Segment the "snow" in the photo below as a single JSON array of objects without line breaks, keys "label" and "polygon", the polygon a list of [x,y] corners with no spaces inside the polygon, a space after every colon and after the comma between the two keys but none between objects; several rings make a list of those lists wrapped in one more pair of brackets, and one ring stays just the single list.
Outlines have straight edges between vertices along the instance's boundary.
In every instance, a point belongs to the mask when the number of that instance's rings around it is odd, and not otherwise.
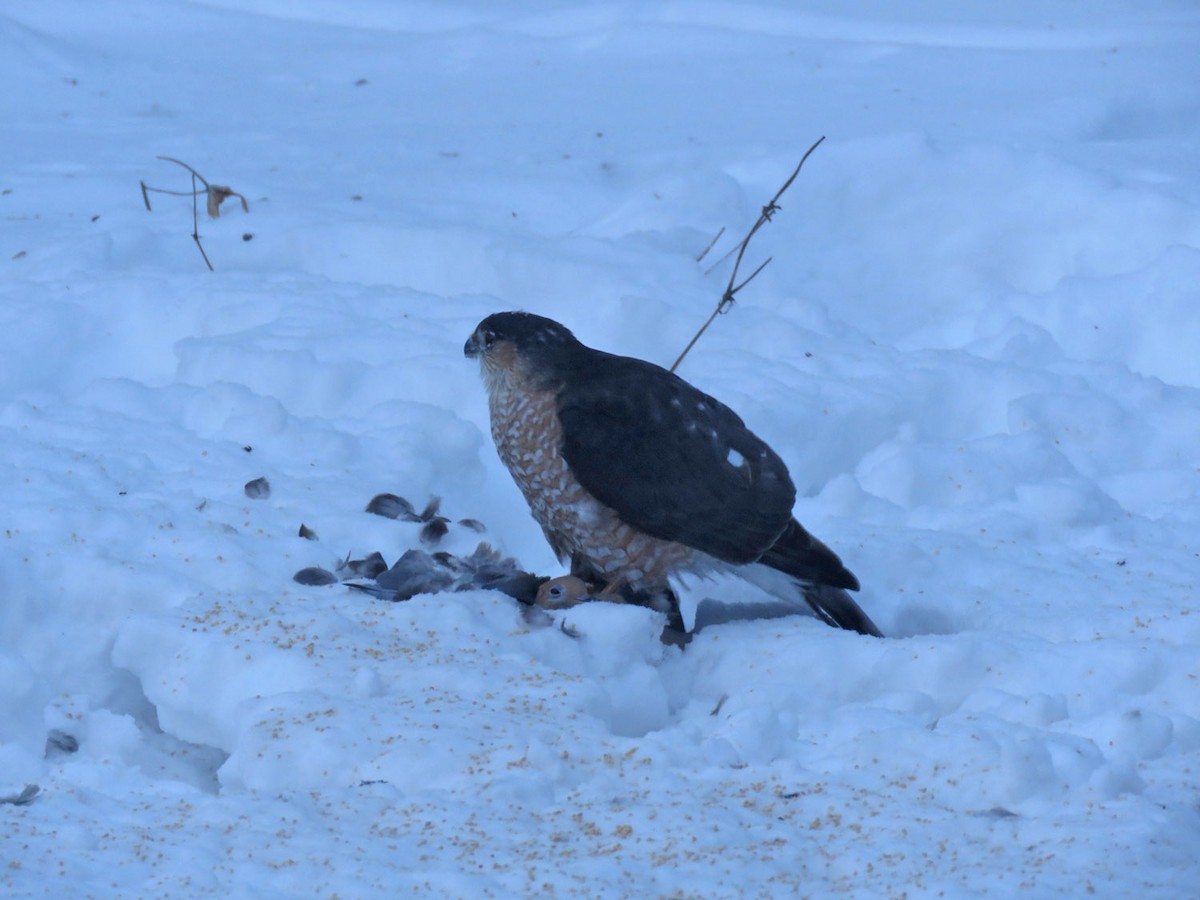
[{"label": "snow", "polygon": [[[515,895],[1195,896],[1200,873],[1200,193],[1200,11],[1186,1],[1008,4],[773,2],[531,3],[242,0],[16,3],[0,11],[0,73],[6,86],[0,176],[0,510],[0,894],[7,896],[288,896]],[[801,616],[715,623],[683,650],[659,642],[660,614],[601,602],[531,618],[494,590],[424,595],[393,605],[340,586],[302,587],[294,572],[381,550],[389,564],[417,543],[421,525],[364,513],[379,492],[441,502],[451,528],[440,549],[468,554],[482,537],[457,520],[483,521],[486,539],[536,573],[562,573],[490,442],[484,387],[461,345],[487,313],[518,307],[559,319],[590,345],[670,365],[721,296],[729,262],[709,273],[819,135],[827,135],[748,252],[746,266],[774,260],[692,349],[679,372],[732,407],[785,458],[800,493],[795,512],[863,581],[859,601],[888,637],[868,640]],[[192,240],[190,201],[155,193],[146,212],[137,184],[187,191],[187,172],[158,156],[174,156],[247,197],[198,222],[211,273]],[[752,588],[727,580],[694,584],[686,605],[753,603]],[[263,476],[271,495],[252,500],[243,485]],[[730,230],[701,264],[694,259],[723,225]]]}]

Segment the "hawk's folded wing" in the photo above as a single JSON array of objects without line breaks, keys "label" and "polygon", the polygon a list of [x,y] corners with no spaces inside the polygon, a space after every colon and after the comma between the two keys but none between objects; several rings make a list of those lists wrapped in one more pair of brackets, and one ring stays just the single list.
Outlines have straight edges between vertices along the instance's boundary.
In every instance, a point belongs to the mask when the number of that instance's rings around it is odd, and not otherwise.
[{"label": "hawk's folded wing", "polygon": [[790,522],[795,489],[782,460],[727,407],[662,368],[638,360],[595,352],[586,371],[573,372],[558,393],[558,412],[563,433],[563,457],[582,486],[628,524],[655,537],[685,544],[726,562],[740,564],[757,561]]}]

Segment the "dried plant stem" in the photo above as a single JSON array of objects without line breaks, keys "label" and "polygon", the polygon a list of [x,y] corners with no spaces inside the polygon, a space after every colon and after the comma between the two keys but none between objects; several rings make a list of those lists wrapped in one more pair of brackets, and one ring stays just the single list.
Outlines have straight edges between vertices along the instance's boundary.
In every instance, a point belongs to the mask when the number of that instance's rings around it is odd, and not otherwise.
[{"label": "dried plant stem", "polygon": [[[728,283],[722,296],[715,309],[699,330],[693,337],[671,367],[670,371],[674,372],[695,344],[719,314],[727,312],[734,302],[736,294],[758,275],[773,258],[769,257],[741,282],[737,283],[738,272],[747,247],[752,238],[763,225],[771,221],[774,213],[780,210],[778,200],[791,185],[798,175],[806,160],[824,140],[823,135],[806,152],[790,176],[769,202],[763,208],[756,222],[740,243],[716,264],[713,269],[736,250],[737,256]],[[698,261],[708,252],[707,248]]]},{"label": "dried plant stem", "polygon": [[193,194],[192,192],[193,206],[193,230],[192,237],[202,256],[210,272],[215,271],[202,245],[198,231],[198,222],[196,181],[199,176],[193,170],[192,175]]},{"label": "dried plant stem", "polygon": [[[146,210],[151,211],[149,193],[153,192],[176,196],[190,196],[193,200],[193,231],[191,237],[196,244],[209,270],[215,270],[202,245],[198,229],[198,196],[206,195],[206,210],[212,218],[218,218],[220,214],[219,209],[222,202],[229,197],[234,196],[238,198],[244,211],[249,212],[248,203],[243,195],[226,186],[212,185],[194,168],[178,159],[166,156],[157,156],[158,159],[176,164],[187,170],[191,176],[192,188],[190,192],[176,191],[148,186],[144,181],[139,181]],[[197,187],[197,182],[203,185],[202,189]]]},{"label": "dried plant stem", "polygon": [[726,229],[723,225],[721,228],[710,242],[696,258],[697,263],[701,262],[704,258],[711,250],[724,233]]}]

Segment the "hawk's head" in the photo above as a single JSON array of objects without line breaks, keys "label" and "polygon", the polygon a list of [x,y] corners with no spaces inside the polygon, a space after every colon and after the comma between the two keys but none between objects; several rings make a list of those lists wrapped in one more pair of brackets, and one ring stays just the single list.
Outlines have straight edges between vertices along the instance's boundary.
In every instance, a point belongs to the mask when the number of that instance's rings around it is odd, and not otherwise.
[{"label": "hawk's head", "polygon": [[470,358],[479,358],[485,379],[491,384],[497,379],[508,380],[514,377],[522,379],[533,377],[541,380],[553,378],[559,366],[565,363],[572,354],[584,347],[567,328],[548,318],[524,312],[503,312],[490,315],[479,324],[464,345],[464,354]]}]

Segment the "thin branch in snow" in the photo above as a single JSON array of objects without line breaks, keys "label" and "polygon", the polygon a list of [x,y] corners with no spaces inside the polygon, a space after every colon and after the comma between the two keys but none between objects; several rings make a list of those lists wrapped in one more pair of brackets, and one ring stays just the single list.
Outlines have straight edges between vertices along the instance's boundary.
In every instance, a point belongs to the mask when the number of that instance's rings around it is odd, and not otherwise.
[{"label": "thin branch in snow", "polygon": [[196,180],[198,176],[193,171],[192,175],[193,195],[192,193],[193,204],[193,228],[192,237],[202,256],[209,270],[209,271],[215,271],[202,245],[198,231],[197,197],[197,193],[195,189]]},{"label": "thin branch in snow", "polygon": [[[713,269],[736,250],[737,256],[726,289],[713,312],[687,345],[669,370],[674,372],[695,344],[719,314],[727,312],[734,302],[736,294],[758,275],[773,258],[769,257],[741,282],[737,282],[738,271],[748,244],[752,238],[763,225],[771,221],[774,214],[782,208],[777,204],[782,195],[791,185],[798,175],[806,160],[824,140],[823,135],[806,152],[790,176],[769,202],[763,207],[759,217],[753,226],[741,242],[712,267]],[[712,244],[697,260],[702,259]]]},{"label": "thin branch in snow", "polygon": [[699,255],[695,258],[697,263],[701,262],[703,259],[711,250],[724,233],[726,229],[722,226],[715,236]]},{"label": "thin branch in snow", "polygon": [[[201,243],[198,231],[198,206],[196,198],[202,194],[206,196],[206,209],[211,218],[219,218],[221,204],[231,196],[238,198],[244,211],[249,212],[248,204],[244,196],[227,186],[210,184],[202,175],[189,165],[175,158],[166,156],[159,156],[156,158],[176,164],[188,170],[191,176],[192,188],[190,192],[176,191],[148,186],[144,181],[139,181],[146,210],[151,211],[149,192],[160,193],[175,196],[190,196],[193,200],[193,229],[192,236],[209,270],[213,272],[213,267]],[[201,190],[197,186],[197,180],[204,186]]]}]

